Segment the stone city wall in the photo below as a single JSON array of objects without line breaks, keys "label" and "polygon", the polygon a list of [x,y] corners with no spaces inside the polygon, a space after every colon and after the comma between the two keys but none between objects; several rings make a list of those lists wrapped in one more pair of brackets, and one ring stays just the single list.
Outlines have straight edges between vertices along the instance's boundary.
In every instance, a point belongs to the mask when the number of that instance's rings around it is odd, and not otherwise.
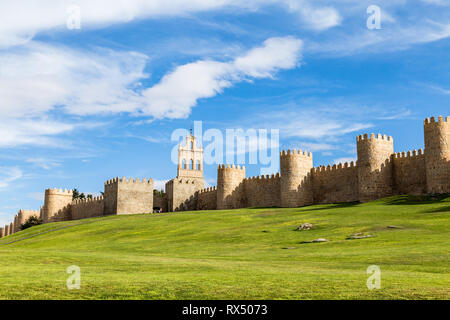
[{"label": "stone city wall", "polygon": [[215,187],[210,187],[212,188],[208,188],[200,190],[197,194],[197,210],[213,210],[217,209],[217,188]]},{"label": "stone city wall", "polygon": [[278,172],[276,175],[272,175],[260,176],[248,178],[244,180],[244,187],[246,203],[246,207],[278,207],[281,205],[280,188],[280,175]]},{"label": "stone city wall", "polygon": [[418,151],[414,150],[415,151],[401,152],[397,153],[392,156],[393,160],[394,188],[396,194],[422,194],[426,193],[426,180],[425,157],[421,148]]},{"label": "stone city wall", "polygon": [[99,217],[104,215],[104,197],[92,197],[94,198],[82,199],[76,199],[72,202],[71,207],[71,219],[76,220],[95,217]]},{"label": "stone city wall", "polygon": [[314,204],[336,203],[343,202],[351,202],[358,201],[358,184],[357,169],[353,162],[347,163],[330,166],[322,166],[312,169],[313,191]]}]

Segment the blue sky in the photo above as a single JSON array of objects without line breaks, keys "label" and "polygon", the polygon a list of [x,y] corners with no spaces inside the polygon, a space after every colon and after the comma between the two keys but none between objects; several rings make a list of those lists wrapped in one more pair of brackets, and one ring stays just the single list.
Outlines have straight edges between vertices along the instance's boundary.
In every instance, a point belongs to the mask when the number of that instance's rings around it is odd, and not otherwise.
[{"label": "blue sky", "polygon": [[[202,121],[204,129],[280,129],[280,149],[301,148],[314,152],[314,166],[356,159],[355,135],[372,132],[393,135],[396,152],[423,148],[422,120],[428,116],[449,115],[450,95],[450,0],[339,1],[285,0],[238,1],[234,0],[120,1],[93,0],[53,1],[52,0],[0,2],[0,225],[9,222],[18,209],[40,209],[44,188],[75,188],[88,193],[100,193],[106,180],[116,176],[153,177],[159,185],[176,175],[176,167],[169,159],[174,143],[170,137],[175,128],[188,128],[196,121]],[[371,4],[381,7],[381,29],[368,30],[366,22],[370,15],[366,11]],[[68,29],[67,24],[73,4],[80,8],[81,29]],[[204,172],[209,185],[215,185],[216,165],[207,165]],[[246,176],[259,175],[260,165],[249,165]]]}]

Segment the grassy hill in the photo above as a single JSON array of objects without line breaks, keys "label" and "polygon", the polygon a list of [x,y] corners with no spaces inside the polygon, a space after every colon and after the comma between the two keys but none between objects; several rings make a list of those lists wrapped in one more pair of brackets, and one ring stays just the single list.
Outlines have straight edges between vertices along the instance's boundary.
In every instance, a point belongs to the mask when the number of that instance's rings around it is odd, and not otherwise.
[{"label": "grassy hill", "polygon": [[[450,198],[438,198],[398,196],[364,204],[317,205],[309,207],[290,209],[271,208],[169,213],[146,215],[114,216],[48,224],[31,228],[0,240],[0,299],[7,299],[433,299],[450,299]],[[381,267],[381,289],[369,291],[366,286],[366,268],[372,264]],[[66,267],[77,264],[81,269],[81,290],[66,289]],[[360,232],[374,236],[365,239],[345,240],[348,236]],[[308,231],[294,231],[301,223],[310,222],[316,227]],[[320,243],[301,243],[324,237],[330,242]]]}]

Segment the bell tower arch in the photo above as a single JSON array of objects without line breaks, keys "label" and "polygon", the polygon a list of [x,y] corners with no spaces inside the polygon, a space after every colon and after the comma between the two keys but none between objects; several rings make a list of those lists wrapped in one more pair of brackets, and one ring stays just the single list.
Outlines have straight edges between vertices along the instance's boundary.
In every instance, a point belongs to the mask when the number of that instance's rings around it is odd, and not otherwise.
[{"label": "bell tower arch", "polygon": [[181,143],[178,148],[178,159],[177,178],[203,178],[203,148],[197,145],[196,137],[191,134],[186,137],[185,144]]}]

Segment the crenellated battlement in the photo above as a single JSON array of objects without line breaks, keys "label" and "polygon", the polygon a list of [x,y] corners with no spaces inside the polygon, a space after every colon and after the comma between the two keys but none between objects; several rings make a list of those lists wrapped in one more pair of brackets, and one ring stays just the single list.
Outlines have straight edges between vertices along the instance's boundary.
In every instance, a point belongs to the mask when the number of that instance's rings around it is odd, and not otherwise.
[{"label": "crenellated battlement", "polygon": [[80,199],[76,199],[72,201],[73,206],[74,205],[83,204],[89,204],[91,203],[104,201],[104,197],[102,196],[98,196],[96,197]]},{"label": "crenellated battlement", "polygon": [[242,184],[245,178],[246,174],[245,166],[234,165],[218,165],[217,176],[217,209],[231,209],[241,207],[243,202],[243,189]]},{"label": "crenellated battlement", "polygon": [[219,171],[226,170],[236,170],[245,171],[245,166],[236,165],[232,164],[233,165],[227,164],[228,165],[223,164],[221,165],[219,165],[218,168]]},{"label": "crenellated battlement", "polygon": [[446,122],[446,123],[450,122],[450,117],[446,117],[440,116],[438,117],[438,121],[436,121],[435,117],[427,118],[424,121],[424,125],[432,124],[435,123],[441,123]]},{"label": "crenellated battlement", "polygon": [[424,148],[426,170],[427,192],[432,193],[443,193],[450,190],[450,169],[448,168],[450,161],[450,122],[448,117],[439,116],[437,120],[433,117],[425,119],[424,124],[425,150]]},{"label": "crenellated battlement", "polygon": [[418,150],[409,151],[405,152],[398,152],[393,154],[393,158],[396,159],[409,159],[420,158],[424,158],[424,153],[422,149],[418,149]]},{"label": "crenellated battlement", "polygon": [[384,135],[380,134],[374,135],[376,134],[372,133],[370,135],[366,133],[366,134],[361,135],[357,136],[357,142],[366,141],[370,141],[375,142],[373,141],[382,142],[393,143],[393,137],[391,136]]},{"label": "crenellated battlement", "polygon": [[45,192],[46,194],[51,195],[56,195],[71,196],[73,195],[73,191],[72,190],[62,189],[52,188],[54,189],[46,189]]},{"label": "crenellated battlement", "polygon": [[21,209],[20,211],[19,209],[18,215],[21,216],[21,215],[23,216],[27,216],[29,217],[34,215],[35,216],[39,217],[40,213],[40,211],[38,210],[25,210]]},{"label": "crenellated battlement", "polygon": [[39,210],[21,210],[14,217],[14,221],[0,229],[0,234],[7,235],[18,231],[26,218],[33,215],[40,217],[44,223],[74,219],[81,219],[116,214],[152,213],[154,209],[165,208],[169,211],[231,209],[247,207],[295,207],[313,204],[369,201],[397,194],[418,194],[433,193],[442,194],[450,192],[450,134],[449,117],[438,116],[424,119],[424,134],[425,148],[395,153],[393,136],[372,133],[356,136],[357,161],[313,167],[313,153],[297,149],[284,150],[280,152],[280,172],[275,174],[246,177],[246,166],[231,164],[222,164],[217,167],[217,187],[204,188],[202,148],[195,145],[195,137],[188,135],[186,144],[179,145],[178,175],[167,182],[164,196],[154,192],[154,180],[145,178],[113,178],[104,183],[104,196],[72,200],[73,194],[72,190],[54,188],[45,190],[44,206]]},{"label": "crenellated battlement", "polygon": [[311,170],[312,173],[331,172],[335,171],[348,169],[352,169],[356,168],[356,164],[352,161],[350,163],[346,162],[343,165],[342,163],[331,165],[324,166],[324,165],[313,168]]},{"label": "crenellated battlement", "polygon": [[213,187],[211,187],[203,189],[198,191],[201,194],[211,192],[215,192],[217,191],[217,187],[215,186]]},{"label": "crenellated battlement", "polygon": [[293,157],[293,156],[306,158],[311,159],[312,159],[313,156],[311,152],[304,151],[295,149],[291,150],[290,149],[288,150],[284,150],[280,152],[280,157]]},{"label": "crenellated battlement", "polygon": [[280,179],[280,175],[278,172],[277,174],[267,175],[255,176],[247,178],[244,180],[249,182],[254,181],[269,182],[274,180],[277,179],[279,180]]},{"label": "crenellated battlement", "polygon": [[124,184],[122,183],[135,184],[139,184],[139,183],[143,184],[147,183],[148,184],[153,183],[153,179],[149,178],[151,179],[143,178],[142,180],[139,178],[134,179],[133,177],[128,178],[124,177],[122,178],[116,177],[105,182],[105,186],[109,185],[120,184],[118,183]]}]

